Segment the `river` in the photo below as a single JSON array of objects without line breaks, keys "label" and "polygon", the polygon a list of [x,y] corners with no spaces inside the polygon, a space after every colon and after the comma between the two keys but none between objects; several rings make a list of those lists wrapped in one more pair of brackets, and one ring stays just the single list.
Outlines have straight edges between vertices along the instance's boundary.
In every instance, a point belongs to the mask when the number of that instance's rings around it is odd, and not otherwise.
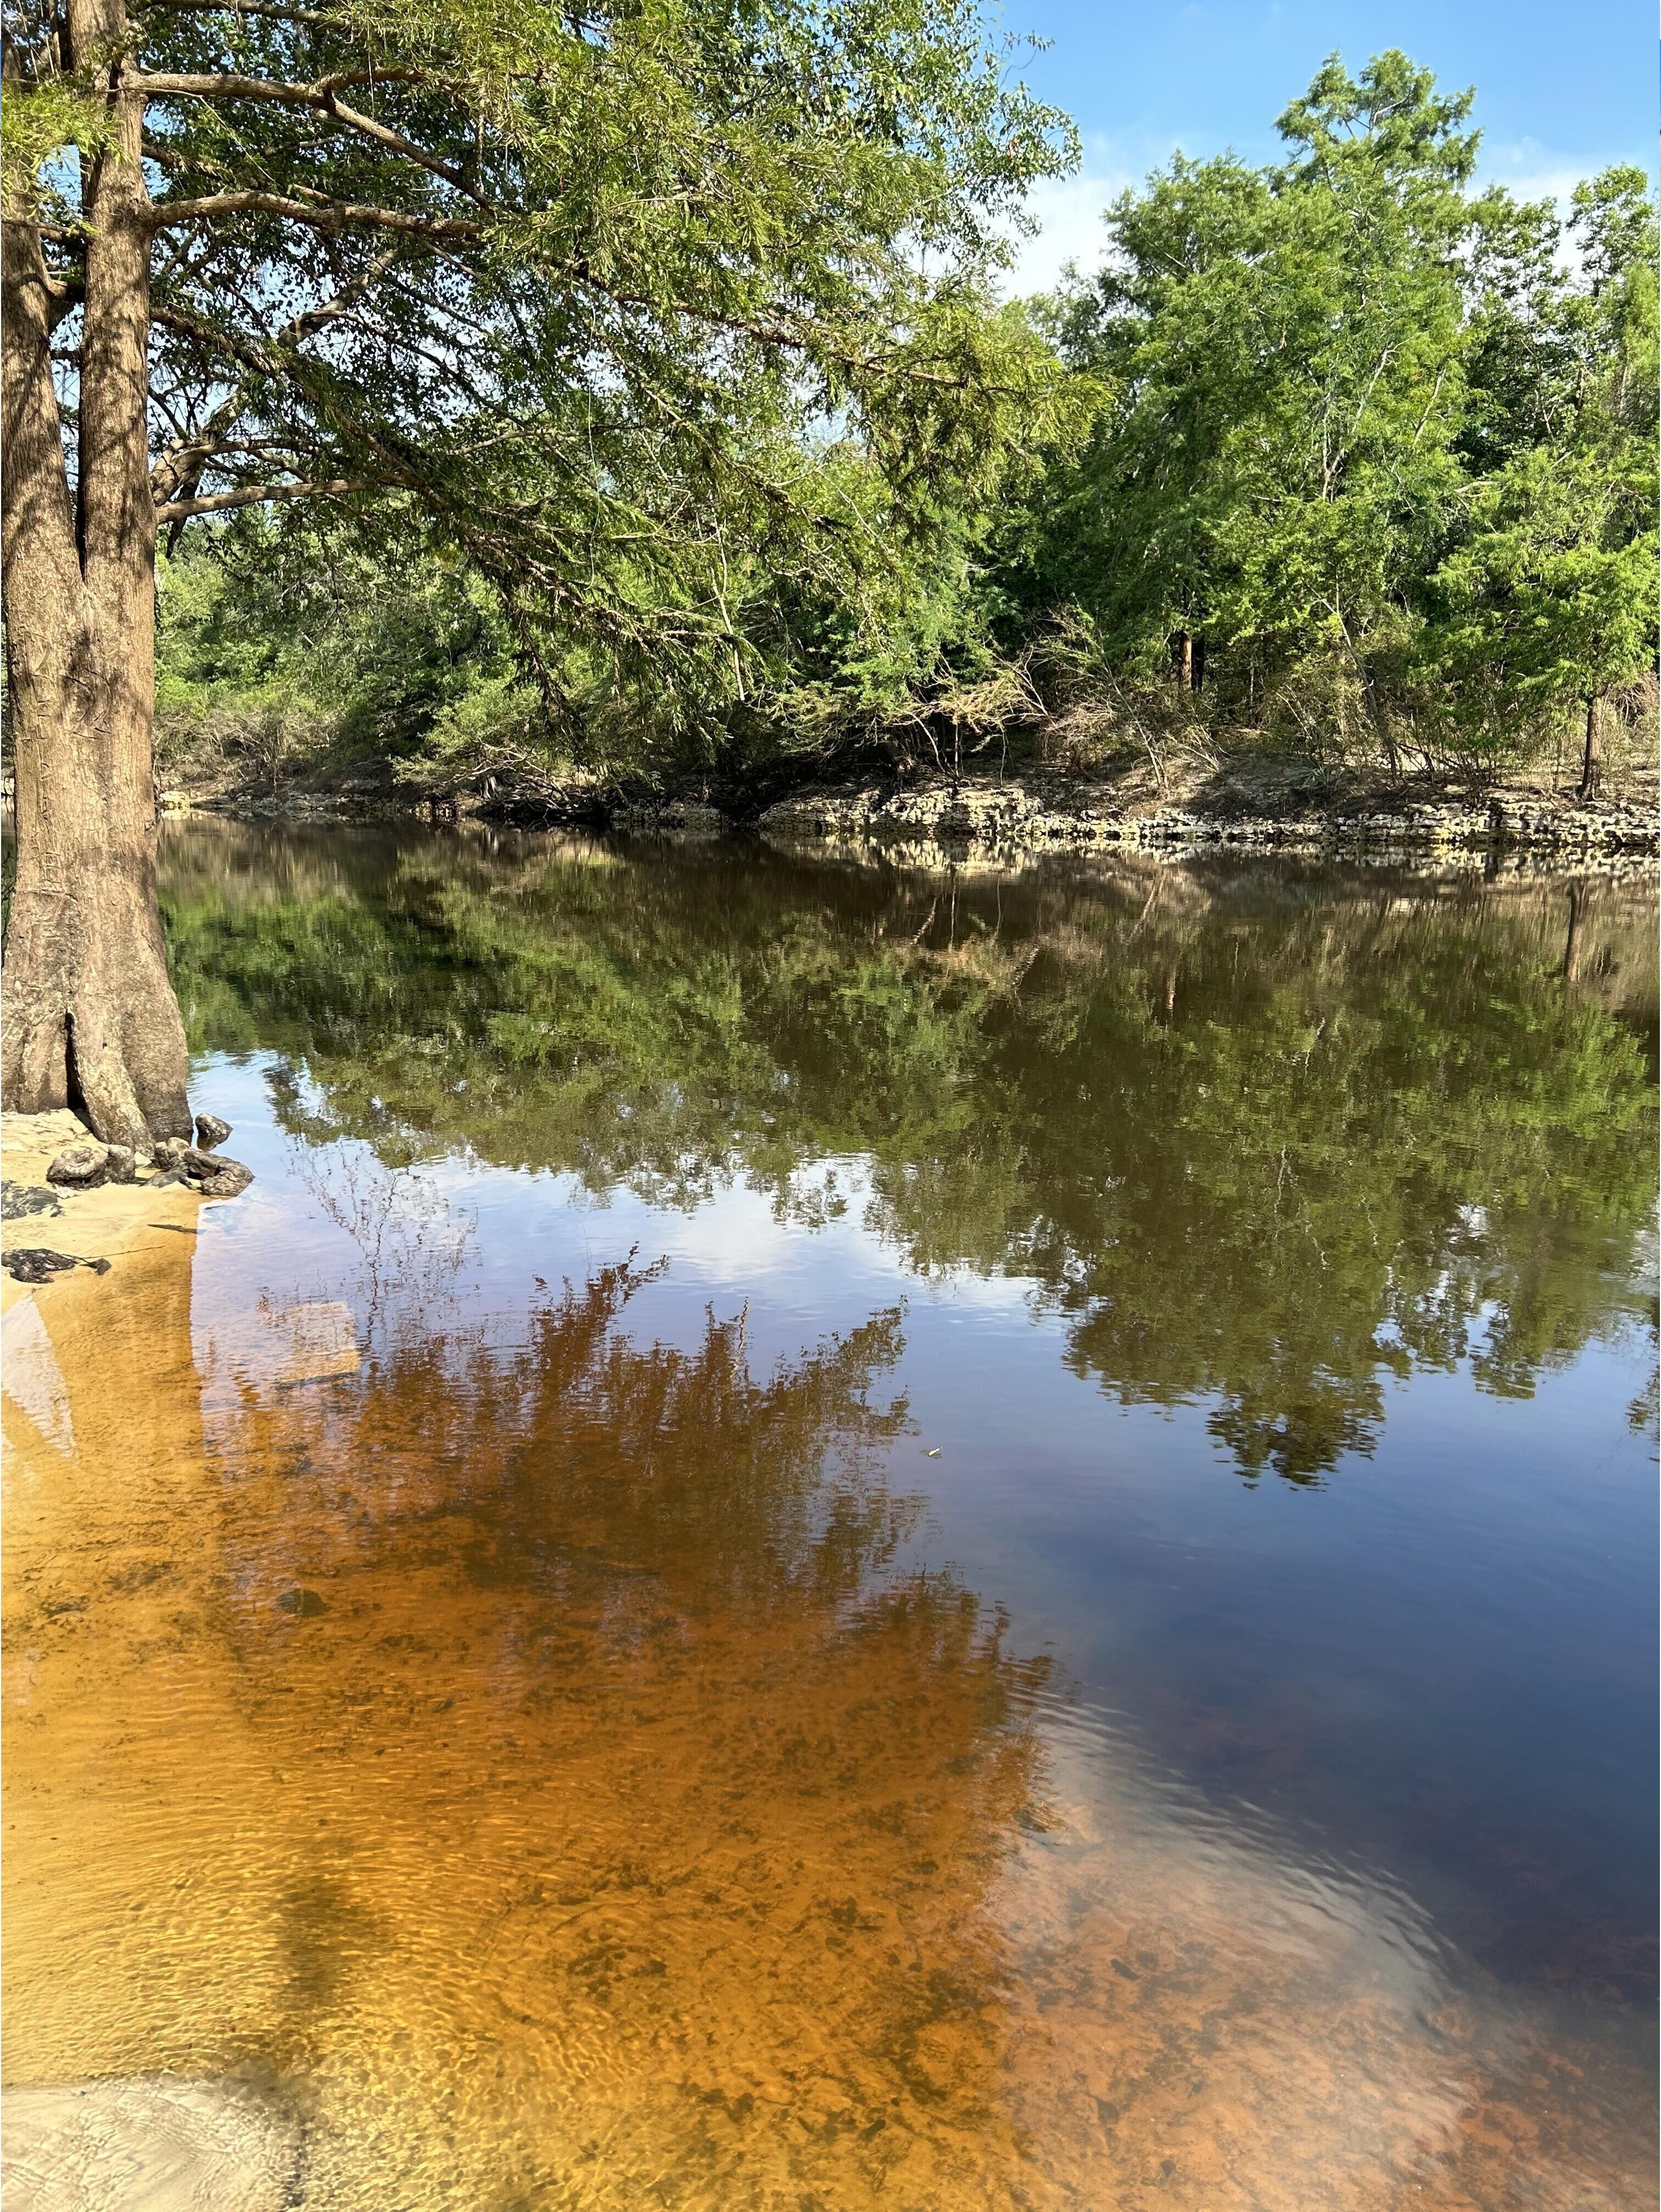
[{"label": "river", "polygon": [[167,826],[162,896],[201,1105],[224,1115],[258,1182],[113,1273],[38,1293],[67,1398],[56,1426],[9,1404],[7,2073],[18,2084],[167,2084],[264,2116],[285,2203],[371,2212],[894,2212],[1441,2208],[1584,2212],[1652,2203],[1654,2122],[1656,897],[1645,884],[1229,862],[1053,862],[1016,876],[934,873],[710,844],[196,822]]}]

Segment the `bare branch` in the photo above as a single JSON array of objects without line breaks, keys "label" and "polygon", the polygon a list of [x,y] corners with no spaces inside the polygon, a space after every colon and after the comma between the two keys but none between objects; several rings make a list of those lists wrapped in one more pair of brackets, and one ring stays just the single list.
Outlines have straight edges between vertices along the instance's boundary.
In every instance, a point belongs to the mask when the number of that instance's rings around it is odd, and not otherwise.
[{"label": "bare branch", "polygon": [[322,10],[276,4],[276,0],[148,0],[144,8],[134,9],[134,14],[148,14],[155,10],[173,14],[220,14],[337,27],[342,27],[343,19]]},{"label": "bare branch", "polygon": [[310,496],[338,496],[377,488],[363,479],[337,479],[324,482],[296,482],[243,488],[193,499],[173,501],[156,510],[157,524],[177,523],[197,515],[227,511],[248,506]]},{"label": "bare branch", "polygon": [[194,315],[161,301],[152,300],[150,310],[151,321],[191,338],[259,374],[269,374],[279,373],[254,343],[226,329],[210,325]]},{"label": "bare branch", "polygon": [[425,239],[476,239],[485,234],[486,225],[470,219],[419,216],[376,205],[324,200],[315,205],[274,193],[240,190],[191,199],[156,203],[151,220],[155,228],[164,228],[235,213],[264,213],[325,232],[359,228],[381,228]]}]

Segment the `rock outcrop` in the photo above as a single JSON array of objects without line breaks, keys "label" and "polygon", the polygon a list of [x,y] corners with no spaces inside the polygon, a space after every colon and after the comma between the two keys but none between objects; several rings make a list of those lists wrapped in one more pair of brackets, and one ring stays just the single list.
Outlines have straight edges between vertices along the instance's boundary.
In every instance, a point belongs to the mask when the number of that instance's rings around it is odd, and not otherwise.
[{"label": "rock outcrop", "polygon": [[1107,791],[1082,784],[1038,795],[1021,785],[939,786],[894,793],[874,787],[796,794],[767,809],[758,826],[767,837],[794,847],[882,848],[926,860],[931,852],[1011,861],[1050,852],[1112,849],[1161,852],[1177,858],[1215,848],[1322,854],[1482,854],[1522,849],[1570,861],[1658,851],[1658,822],[1636,805],[1506,793],[1484,800],[1446,799],[1308,806],[1295,812],[1267,813],[1240,806],[1168,803],[1134,809],[1114,805]]}]

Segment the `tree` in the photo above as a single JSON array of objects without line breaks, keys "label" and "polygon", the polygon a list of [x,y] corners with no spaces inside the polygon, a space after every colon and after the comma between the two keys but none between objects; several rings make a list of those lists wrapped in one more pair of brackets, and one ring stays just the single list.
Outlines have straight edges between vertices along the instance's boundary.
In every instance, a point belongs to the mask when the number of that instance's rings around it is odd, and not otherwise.
[{"label": "tree", "polygon": [[1379,690],[1379,665],[1397,647],[1406,592],[1456,471],[1449,453],[1464,388],[1465,262],[1494,221],[1501,204],[1468,193],[1477,138],[1466,126],[1472,96],[1439,94],[1431,76],[1392,51],[1351,78],[1335,56],[1279,120],[1288,155],[1281,164],[1253,169],[1230,155],[1199,163],[1180,156],[1107,211],[1115,253],[1102,273],[1062,305],[1058,331],[1069,358],[1101,375],[1115,395],[1089,456],[1072,477],[1060,526],[1045,550],[1046,589],[1075,598],[1122,653],[1195,668],[1191,638],[1209,637],[1214,670],[1238,684],[1316,653],[1350,670],[1386,753],[1394,750]]},{"label": "tree", "polygon": [[1583,715],[1579,796],[1590,799],[1599,787],[1598,717],[1606,695],[1653,663],[1658,614],[1657,302],[1654,210],[1643,172],[1621,167],[1579,186],[1571,225],[1580,273],[1569,285],[1554,283],[1537,302],[1511,358],[1532,356],[1534,403],[1516,411],[1533,419],[1534,437],[1496,455],[1496,465],[1474,482],[1464,519],[1427,586],[1432,617],[1422,645],[1423,659],[1450,681],[1455,715],[1493,743],[1516,720]]},{"label": "tree", "polygon": [[[1556,508],[1580,511],[1589,469],[1602,487],[1585,513],[1590,538],[1620,564],[1647,481],[1634,444],[1587,427],[1619,411],[1596,396],[1618,381],[1628,414],[1654,382],[1631,357],[1641,318],[1642,179],[1591,186],[1581,216],[1588,286],[1566,291],[1555,211],[1476,187],[1472,95],[1440,93],[1430,74],[1391,51],[1351,76],[1335,56],[1279,119],[1287,156],[1268,167],[1178,157],[1106,214],[1115,252],[1100,274],[1050,304],[1047,317],[1067,359],[1099,376],[1111,395],[1082,459],[1052,468],[1013,564],[1030,617],[1071,602],[1094,623],[1108,659],[1132,671],[1207,672],[1225,716],[1298,720],[1308,733],[1354,718],[1355,734],[1395,769],[1407,714],[1472,741],[1516,705],[1471,654],[1458,672],[1462,697],[1425,715],[1425,696],[1454,678],[1445,632],[1426,649],[1421,634],[1438,607],[1428,583],[1452,553],[1530,511],[1547,476]],[[1607,598],[1628,605],[1628,574],[1557,568],[1538,578],[1551,621],[1583,636],[1583,650],[1626,667],[1633,631],[1609,621]],[[1616,293],[1630,335],[1616,343]]]},{"label": "tree", "polygon": [[924,523],[943,481],[983,475],[1056,386],[1050,359],[1021,319],[986,314],[986,272],[1026,183],[1064,161],[1065,126],[1002,77],[970,0],[604,0],[582,11],[538,0],[38,0],[8,11],[4,252],[5,613],[17,770],[18,878],[5,981],[4,1102],[24,1110],[77,1102],[100,1136],[132,1141],[186,1126],[185,1047],[155,904],[152,746],[155,544],[194,518],[301,500],[332,501],[381,538],[464,558],[500,592],[521,653],[557,712],[572,665],[742,696],[750,647],[732,611],[755,563],[785,578],[877,559],[867,510],[815,465],[814,440],[852,440],[885,477],[894,524]]}]

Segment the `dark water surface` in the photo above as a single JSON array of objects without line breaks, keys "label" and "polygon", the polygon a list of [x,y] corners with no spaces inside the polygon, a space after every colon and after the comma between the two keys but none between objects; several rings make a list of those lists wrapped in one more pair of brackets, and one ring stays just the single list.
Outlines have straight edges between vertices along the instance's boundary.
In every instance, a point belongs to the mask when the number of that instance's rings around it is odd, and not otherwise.
[{"label": "dark water surface", "polygon": [[[163,2074],[253,2082],[301,2115],[305,2203],[372,2208],[737,2207],[1616,2207],[1653,2203],[1655,897],[1643,886],[1230,865],[1066,864],[1001,879],[794,860],[765,849],[192,824],[169,832],[164,902],[204,1103],[227,1116],[258,1182],[150,1266],[143,1334],[105,1350],[106,1412],[77,1410],[76,1459],[42,1450],[28,1509],[88,1604],[37,1620],[13,1755],[26,1896],[12,1935],[11,2066],[28,2080]],[[35,1874],[58,1917],[36,1942],[26,1897]]]}]

